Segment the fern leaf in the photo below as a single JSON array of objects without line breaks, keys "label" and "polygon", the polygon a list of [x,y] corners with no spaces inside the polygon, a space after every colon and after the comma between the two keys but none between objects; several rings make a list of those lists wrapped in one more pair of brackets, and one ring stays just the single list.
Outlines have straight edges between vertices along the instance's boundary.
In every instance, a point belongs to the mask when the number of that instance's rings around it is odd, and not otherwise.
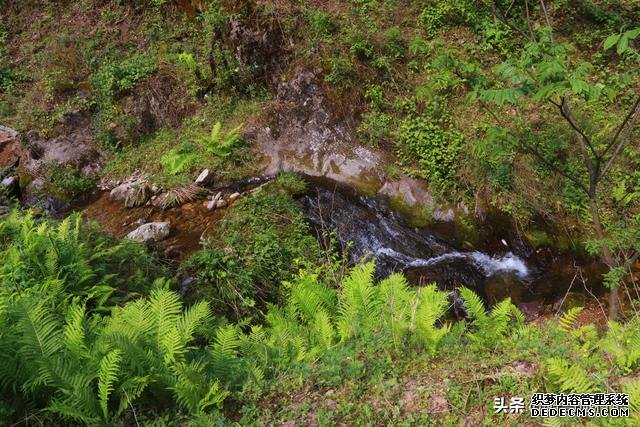
[{"label": "fern leaf", "polygon": [[84,305],[77,304],[73,304],[68,310],[66,318],[66,323],[63,332],[63,338],[66,349],[72,352],[77,357],[79,357],[86,354],[87,349],[85,341],[85,331],[84,327],[85,313],[85,309]]},{"label": "fern leaf", "polygon": [[468,288],[460,288],[460,294],[464,301],[464,305],[470,317],[479,321],[485,320],[487,316],[484,305],[479,296]]},{"label": "fern leaf", "polygon": [[100,407],[101,407],[104,419],[109,419],[108,402],[109,396],[113,390],[114,384],[118,378],[118,374],[121,358],[121,354],[120,350],[112,350],[111,352],[104,356],[100,363],[98,374],[98,391]]},{"label": "fern leaf", "polygon": [[560,329],[564,332],[568,332],[573,329],[576,323],[579,314],[583,311],[583,307],[572,307],[562,315],[559,320],[560,325]]},{"label": "fern leaf", "polygon": [[552,358],[546,361],[547,368],[560,392],[569,392],[586,393],[593,392],[595,388],[593,381],[589,377],[589,375],[583,368],[576,364],[569,366],[568,362],[559,358]]}]

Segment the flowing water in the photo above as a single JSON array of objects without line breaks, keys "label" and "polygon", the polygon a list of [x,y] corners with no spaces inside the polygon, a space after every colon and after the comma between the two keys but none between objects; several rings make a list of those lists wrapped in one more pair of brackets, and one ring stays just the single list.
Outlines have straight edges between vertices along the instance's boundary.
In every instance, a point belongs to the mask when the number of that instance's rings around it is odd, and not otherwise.
[{"label": "flowing water", "polygon": [[[410,282],[418,285],[435,282],[444,290],[466,285],[491,303],[510,296],[526,313],[528,305],[538,305],[533,310],[539,313],[542,306],[552,304],[570,291],[602,294],[601,282],[602,266],[593,260],[571,253],[558,254],[550,250],[534,251],[520,236],[506,216],[491,217],[480,226],[475,245],[471,245],[453,223],[437,223],[425,228],[415,228],[400,214],[394,211],[383,198],[373,198],[361,195],[352,188],[329,180],[307,177],[310,189],[298,198],[303,214],[322,242],[326,243],[329,235],[345,250],[353,264],[366,257],[376,260],[376,277],[381,278],[393,272],[403,272]],[[156,245],[165,258],[179,262],[199,248],[201,237],[223,217],[224,210],[209,211],[202,200],[163,211],[151,206],[127,209],[119,202],[112,202],[107,193],[101,193],[75,209],[82,211],[85,217],[99,222],[107,232],[117,237],[123,237],[142,223],[152,221],[169,221],[173,232],[168,238]],[[242,181],[216,190],[229,192],[244,191],[273,177]]]},{"label": "flowing water", "polygon": [[438,223],[426,228],[414,228],[382,199],[363,196],[345,187],[325,181],[311,180],[311,190],[299,198],[305,216],[321,239],[327,239],[327,235],[333,230],[332,238],[348,251],[352,263],[368,256],[376,260],[376,274],[379,279],[393,272],[403,272],[415,285],[436,282],[442,288],[451,289],[462,285],[473,289],[491,303],[509,296],[517,303],[525,304],[534,301],[550,304],[561,298],[568,290],[601,293],[600,279],[602,267],[592,260],[572,254],[557,254],[550,251],[534,251],[520,236],[507,217],[498,216],[481,225],[478,241],[472,246],[463,239],[453,224]]}]

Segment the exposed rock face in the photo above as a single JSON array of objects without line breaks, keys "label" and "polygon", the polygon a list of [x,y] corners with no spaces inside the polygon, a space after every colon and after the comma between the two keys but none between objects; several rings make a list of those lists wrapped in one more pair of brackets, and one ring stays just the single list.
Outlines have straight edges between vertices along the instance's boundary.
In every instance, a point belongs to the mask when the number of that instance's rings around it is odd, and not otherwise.
[{"label": "exposed rock face", "polygon": [[268,127],[248,130],[248,137],[256,139],[261,152],[269,158],[264,173],[274,174],[280,171],[292,171],[316,177],[322,177],[355,187],[366,194],[377,195],[398,200],[411,209],[425,208],[432,213],[433,219],[440,221],[454,221],[458,211],[465,211],[464,207],[452,207],[436,206],[426,184],[422,181],[403,176],[391,179],[386,174],[387,163],[391,161],[389,156],[358,144],[352,135],[351,124],[343,120],[338,120],[330,109],[315,75],[309,71],[298,69],[292,79],[279,83],[276,99],[273,103]]},{"label": "exposed rock face", "polygon": [[23,154],[22,148],[19,142],[19,133],[13,129],[0,125],[0,167],[12,166],[15,165]]},{"label": "exposed rock face", "polygon": [[133,207],[142,206],[148,202],[152,195],[151,189],[148,183],[143,179],[139,178],[135,178],[117,186],[110,191],[110,198],[115,201],[123,201],[126,207]]},{"label": "exposed rock face", "polygon": [[126,237],[143,243],[156,242],[163,240],[169,236],[170,232],[170,226],[168,222],[153,222],[151,223],[144,224],[129,233]]},{"label": "exposed rock face", "polygon": [[322,176],[342,182],[356,185],[360,182],[373,187],[375,191],[381,187],[385,176],[379,165],[381,161],[380,155],[364,147],[355,146],[350,132],[345,124],[335,119],[327,106],[319,85],[313,73],[299,69],[291,80],[279,83],[276,100],[272,107],[270,122],[267,128],[256,130],[256,138],[261,149],[270,158],[265,173],[271,174],[284,170],[304,173],[313,176]]},{"label": "exposed rock face", "polygon": [[88,124],[82,125],[51,139],[42,138],[36,132],[29,132],[26,136],[26,148],[20,162],[21,172],[33,176],[39,176],[44,174],[47,169],[53,165],[70,166],[78,170],[85,176],[95,176],[103,164],[103,155],[95,143]]}]

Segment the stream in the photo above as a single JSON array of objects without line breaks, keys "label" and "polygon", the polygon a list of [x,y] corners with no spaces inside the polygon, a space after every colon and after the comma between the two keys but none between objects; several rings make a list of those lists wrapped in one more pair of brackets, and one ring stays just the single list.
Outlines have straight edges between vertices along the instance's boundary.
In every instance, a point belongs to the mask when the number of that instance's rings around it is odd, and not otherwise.
[{"label": "stream", "polygon": [[[320,241],[326,245],[329,232],[339,247],[347,251],[349,259],[353,264],[366,257],[376,260],[376,276],[379,280],[393,272],[403,272],[411,283],[421,285],[434,282],[441,288],[451,290],[462,285],[471,288],[491,304],[509,296],[525,312],[539,313],[545,306],[550,306],[564,298],[568,291],[583,296],[602,295],[601,276],[604,268],[594,260],[574,253],[556,253],[550,249],[534,251],[520,236],[508,217],[489,215],[484,223],[479,225],[479,234],[476,244],[472,245],[464,239],[454,223],[438,222],[423,228],[415,228],[400,214],[392,209],[384,198],[363,196],[351,187],[323,178],[305,176],[309,191],[297,197],[303,214]],[[107,233],[120,238],[143,223],[153,221],[170,221],[172,231],[169,237],[157,245],[160,254],[177,264],[199,248],[201,237],[223,217],[225,210],[217,209],[209,212],[204,201],[189,202],[179,207],[163,210],[151,206],[127,208],[120,202],[111,201],[108,192],[103,192],[73,209],[81,211],[86,218],[97,221]],[[227,192],[248,191],[256,181],[249,180],[241,185],[233,184],[213,190]]]}]

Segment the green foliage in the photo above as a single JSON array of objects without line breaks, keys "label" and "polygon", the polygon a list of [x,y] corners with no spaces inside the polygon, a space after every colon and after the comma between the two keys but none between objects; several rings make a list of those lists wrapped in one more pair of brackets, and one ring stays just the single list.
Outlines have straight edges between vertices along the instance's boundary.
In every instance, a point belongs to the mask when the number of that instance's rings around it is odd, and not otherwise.
[{"label": "green foliage", "polygon": [[160,163],[166,172],[173,175],[179,174],[189,168],[194,159],[197,157],[196,148],[193,144],[187,143],[186,142],[180,144],[163,155],[160,159]]},{"label": "green foliage", "polygon": [[74,215],[57,224],[35,219],[31,212],[23,213],[15,211],[2,219],[0,225],[0,254],[4,261],[0,266],[0,282],[4,291],[12,290],[20,293],[27,288],[49,293],[59,302],[70,296],[88,298],[98,309],[132,297],[150,284],[150,281],[163,271],[154,265],[152,259],[141,246],[128,241],[115,243],[102,236],[91,224],[83,224],[79,216]]},{"label": "green foliage", "polygon": [[363,115],[362,122],[358,128],[358,132],[364,139],[368,143],[374,146],[377,146],[384,142],[391,140],[392,136],[392,131],[393,117],[387,113],[376,111]]},{"label": "green foliage", "polygon": [[302,177],[294,173],[282,172],[277,176],[276,181],[277,185],[292,195],[296,195],[303,194],[307,188],[307,184]]},{"label": "green foliage", "polygon": [[406,119],[402,124],[399,133],[399,141],[401,145],[401,149],[406,151],[405,158],[410,159],[415,158],[421,168],[419,174],[428,178],[433,185],[440,190],[444,190],[457,187],[456,176],[456,170],[458,163],[458,155],[462,146],[463,136],[460,132],[450,127],[445,129],[446,121],[433,122],[420,117]]},{"label": "green foliage", "polygon": [[121,61],[109,61],[104,63],[91,77],[91,82],[98,101],[98,104],[103,107],[109,106],[115,97],[133,89],[134,87],[157,69],[157,64],[155,60],[147,55],[142,54],[139,54],[128,57]]},{"label": "green foliage", "polygon": [[132,90],[141,82],[157,69],[157,63],[152,57],[142,54],[136,54],[119,61],[104,61],[94,73],[89,77],[93,91],[93,96],[98,108],[97,133],[98,140],[108,148],[116,148],[121,144],[113,129],[120,127],[127,129],[133,128],[134,124],[132,118],[123,113],[115,104],[118,97]]},{"label": "green foliage", "polygon": [[501,191],[507,191],[512,189],[513,171],[513,161],[515,154],[513,137],[504,129],[493,127],[487,130],[486,138],[478,141],[474,145],[472,151],[473,156],[478,164],[477,170],[479,174],[484,175],[480,178],[486,178],[491,183],[493,187]]},{"label": "green foliage", "polygon": [[558,391],[565,393],[584,393],[595,392],[595,386],[588,373],[578,365],[572,365],[565,360],[557,358],[547,360],[546,365],[552,380],[557,387]]},{"label": "green foliage", "polygon": [[[394,274],[374,284],[372,262],[357,266],[336,286],[328,286],[318,268],[291,273],[283,286],[279,305],[267,305],[263,323],[226,323],[214,321],[213,300],[184,305],[179,296],[168,289],[169,281],[145,275],[143,296],[125,290],[129,298],[121,299],[95,294],[94,283],[129,283],[136,278],[122,263],[129,262],[130,253],[119,254],[120,248],[103,244],[75,217],[56,224],[13,213],[0,220],[0,255],[7,262],[0,267],[0,393],[3,397],[0,411],[7,420],[16,420],[35,410],[46,424],[120,424],[155,419],[158,425],[175,424],[179,420],[206,424],[222,422],[225,404],[243,405],[244,422],[253,419],[251,399],[270,399],[286,390],[290,393],[309,381],[321,390],[359,387],[360,393],[376,392],[372,387],[393,390],[401,370],[412,369],[409,378],[429,384],[445,369],[449,400],[464,405],[454,398],[469,378],[458,384],[457,370],[467,370],[483,379],[486,371],[496,381],[473,385],[475,404],[482,405],[497,392],[529,393],[541,388],[551,392],[595,392],[611,381],[610,375],[628,375],[640,368],[640,321],[637,317],[625,324],[610,322],[607,332],[599,336],[593,324],[576,328],[577,310],[570,310],[557,322],[524,325],[523,315],[506,299],[487,311],[479,297],[467,288],[460,289],[470,321],[451,324],[443,320],[449,306],[447,294],[434,286],[410,287],[402,274]],[[505,360],[534,360],[544,355],[544,379],[538,375],[528,380],[510,375]],[[243,210],[265,214],[282,192],[269,193],[266,187]],[[638,406],[638,386],[633,379],[621,383],[621,390],[630,394],[632,409]],[[227,225],[246,230],[255,217],[251,216]],[[262,193],[267,204],[258,210]],[[272,264],[282,271],[289,264]],[[290,199],[280,201],[290,209]],[[138,255],[135,263],[145,263]],[[227,238],[223,244],[235,244]]]},{"label": "green foliage", "polygon": [[345,86],[351,81],[354,75],[353,65],[349,59],[341,56],[332,56],[327,60],[329,71],[324,80],[327,82],[335,84],[338,86]]},{"label": "green foliage", "polygon": [[232,154],[232,150],[239,144],[242,142],[242,138],[239,133],[244,124],[241,124],[225,133],[226,134],[222,134],[222,124],[218,120],[212,128],[210,134],[201,138],[201,142],[210,153],[222,158],[228,157]]},{"label": "green foliage", "polygon": [[640,34],[640,27],[627,31],[623,33],[611,35],[604,41],[603,48],[606,50],[610,49],[614,46],[616,46],[616,51],[618,55],[631,54],[635,50],[631,47],[630,42],[636,39]]},{"label": "green foliage", "polygon": [[[241,318],[248,315],[256,315],[266,302],[280,301],[282,290],[279,286],[280,281],[289,279],[300,267],[311,265],[319,260],[319,246],[309,232],[308,227],[289,193],[280,189],[280,185],[270,185],[248,197],[243,198],[231,207],[202,250],[185,263],[185,269],[194,273],[198,284],[197,293],[211,301],[217,310],[235,318]],[[286,189],[289,178],[279,178],[278,183],[284,182]]]},{"label": "green foliage", "polygon": [[326,11],[319,9],[315,9],[317,10],[310,11],[307,16],[307,19],[315,36],[319,38],[326,39],[331,37],[337,29],[337,25],[333,17]]},{"label": "green foliage", "polygon": [[26,79],[25,76],[22,76],[11,67],[10,67],[5,46],[7,35],[8,34],[0,29],[0,93],[6,93],[14,89],[19,82]]},{"label": "green foliage", "polygon": [[62,166],[56,165],[50,170],[48,181],[54,186],[55,190],[59,192],[63,199],[70,200],[78,196],[85,194],[91,190],[95,184],[95,179],[84,175],[74,167],[70,166]]},{"label": "green foliage", "polygon": [[489,347],[496,346],[504,336],[508,333],[510,328],[516,326],[521,326],[524,322],[524,315],[507,299],[494,306],[489,313],[486,312],[483,303],[478,296],[467,288],[461,288],[460,294],[464,300],[464,304],[467,311],[468,315],[472,320],[471,326],[472,330],[468,335],[475,345],[485,347]]}]

